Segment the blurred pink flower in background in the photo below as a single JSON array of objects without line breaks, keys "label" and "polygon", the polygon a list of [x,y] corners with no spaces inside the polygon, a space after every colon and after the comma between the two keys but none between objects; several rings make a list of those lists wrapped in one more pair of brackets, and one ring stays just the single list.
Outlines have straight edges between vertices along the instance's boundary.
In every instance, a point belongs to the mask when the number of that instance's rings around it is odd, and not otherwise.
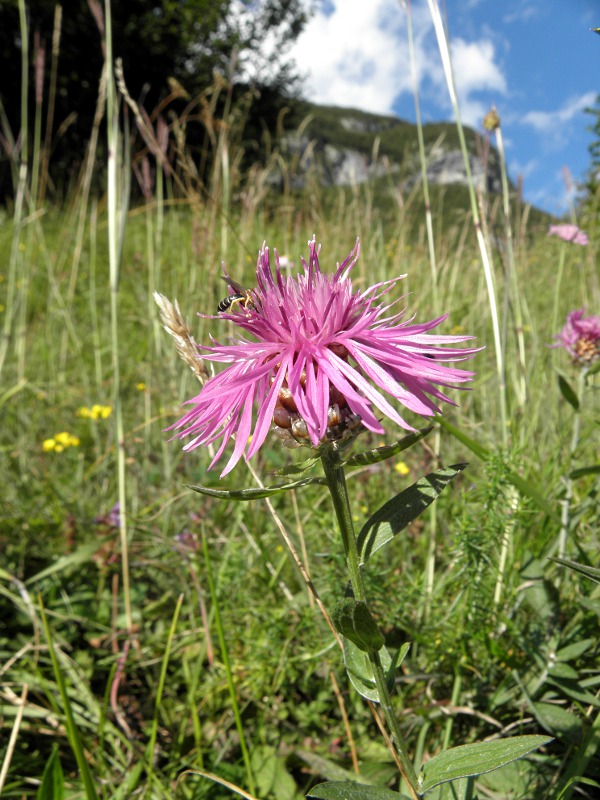
[{"label": "blurred pink flower in background", "polygon": [[549,237],[554,235],[565,241],[581,245],[589,245],[589,240],[588,235],[574,224],[561,224],[557,225],[550,225],[548,233]]},{"label": "blurred pink flower in background", "polygon": [[562,330],[554,337],[559,341],[553,347],[563,347],[572,357],[574,362],[584,366],[588,365],[600,358],[600,316],[594,316],[584,317],[584,308],[570,312],[567,316],[566,323]]},{"label": "blurred pink flower in background", "polygon": [[359,256],[359,243],[332,275],[322,274],[319,263],[320,246],[311,240],[308,264],[302,258],[303,274],[283,276],[275,250],[275,274],[271,267],[269,249],[263,244],[256,268],[257,286],[221,315],[254,337],[250,340],[238,334],[228,345],[215,341],[209,346],[200,346],[202,359],[229,364],[227,368],[207,381],[197,396],[186,402],[193,407],[169,429],[179,431],[174,438],[193,436],[183,449],[190,450],[223,439],[209,469],[217,462],[230,438],[236,437],[234,450],[222,474],[227,474],[243,456],[251,458],[264,442],[272,424],[291,440],[316,447],[324,442],[345,438],[361,427],[377,433],[384,433],[379,417],[386,417],[404,429],[413,430],[390,401],[395,400],[415,414],[429,417],[439,411],[437,400],[456,405],[437,387],[450,387],[472,380],[473,372],[442,365],[441,361],[460,361],[470,358],[480,348],[452,349],[445,347],[474,338],[466,335],[433,335],[428,332],[445,320],[447,315],[419,324],[412,324],[413,318],[401,322],[405,312],[389,313],[394,304],[377,304],[401,278],[381,282],[363,291],[354,291],[349,275]]}]

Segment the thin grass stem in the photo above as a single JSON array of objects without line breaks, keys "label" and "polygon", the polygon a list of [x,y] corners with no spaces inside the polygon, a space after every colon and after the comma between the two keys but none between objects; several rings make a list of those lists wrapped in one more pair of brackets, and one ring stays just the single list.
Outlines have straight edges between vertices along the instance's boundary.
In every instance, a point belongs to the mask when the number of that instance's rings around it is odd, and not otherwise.
[{"label": "thin grass stem", "polygon": [[158,726],[161,703],[164,689],[171,650],[179,616],[184,598],[184,594],[180,593],[176,605],[168,635],[161,667],[156,693],[152,723],[150,734],[146,750],[146,754],[148,765],[147,775],[148,781],[146,796],[151,782],[154,767],[155,753],[154,754],[158,732]]},{"label": "thin grass stem", "polygon": [[437,0],[427,0],[435,30],[451,102],[454,112],[458,136],[463,157],[472,214],[488,296],[492,326],[495,351],[496,369],[499,390],[498,395],[500,410],[501,434],[503,444],[506,448],[508,441],[506,388],[504,358],[501,337],[494,275],[482,228],[470,165],[470,159],[460,115],[460,109],[456,92],[449,46]]},{"label": "thin grass stem", "polygon": [[221,652],[221,656],[226,675],[227,683],[238,735],[250,793],[255,795],[255,788],[254,777],[244,731],[230,662],[228,649],[220,613],[218,599],[211,564],[206,533],[202,530],[202,544],[210,593],[213,606],[214,616]]},{"label": "thin grass stem", "polygon": [[118,110],[112,66],[112,24],[110,0],[105,0],[106,50],[105,68],[106,72],[106,105],[108,149],[108,228],[111,331],[111,345],[113,376],[113,388],[115,419],[115,447],[117,459],[117,477],[119,509],[119,527],[121,550],[124,608],[127,631],[131,635],[133,631],[133,624],[130,583],[127,525],[126,462],[123,413],[121,401],[119,346],[119,308],[118,299],[123,230],[119,228],[118,187],[118,165],[119,141]]}]

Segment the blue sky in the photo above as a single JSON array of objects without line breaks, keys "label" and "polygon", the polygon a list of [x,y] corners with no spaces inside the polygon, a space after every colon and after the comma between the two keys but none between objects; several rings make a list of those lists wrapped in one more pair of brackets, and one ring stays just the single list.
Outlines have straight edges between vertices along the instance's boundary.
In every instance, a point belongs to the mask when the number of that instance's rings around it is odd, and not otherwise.
[{"label": "blue sky", "polygon": [[[600,0],[449,0],[439,5],[447,20],[462,122],[481,131],[481,120],[493,103],[499,113],[511,179],[522,178],[525,200],[556,215],[566,213],[573,195],[568,176],[574,181],[582,180],[589,163],[588,147],[593,137],[587,129],[593,120],[583,109],[593,104],[600,91],[600,36],[588,29],[600,26]],[[313,102],[394,114],[413,122],[415,118],[413,87],[406,32],[406,15],[400,0],[314,0],[315,13],[291,52],[305,76],[304,96]],[[422,118],[425,122],[453,120],[452,112],[427,0],[412,0],[412,16]]]}]

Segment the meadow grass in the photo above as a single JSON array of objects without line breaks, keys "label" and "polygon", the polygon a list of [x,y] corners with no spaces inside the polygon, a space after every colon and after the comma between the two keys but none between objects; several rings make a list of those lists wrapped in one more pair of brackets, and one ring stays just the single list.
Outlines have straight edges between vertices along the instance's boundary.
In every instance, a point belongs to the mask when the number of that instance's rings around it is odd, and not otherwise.
[{"label": "meadow grass", "polygon": [[[321,779],[354,774],[383,787],[396,776],[395,765],[360,697],[349,686],[334,639],[280,533],[283,525],[326,607],[333,605],[345,580],[344,559],[332,509],[320,486],[312,486],[272,500],[239,504],[200,497],[186,487],[195,484],[241,489],[256,482],[244,465],[221,482],[204,449],[185,456],[163,430],[180,416],[180,403],[197,393],[197,380],[162,328],[153,292],[177,299],[198,343],[227,336],[227,323],[195,316],[214,313],[224,294],[220,261],[242,285],[252,285],[257,252],[264,239],[297,264],[313,232],[323,244],[321,262],[333,268],[361,236],[362,253],[353,278],[359,289],[405,272],[406,305],[424,319],[448,312],[444,332],[472,333],[486,349],[476,357],[473,390],[455,393],[459,406],[443,414],[450,425],[405,453],[402,463],[356,468],[348,477],[358,524],[389,495],[440,465],[469,461],[469,467],[437,501],[433,529],[430,511],[364,573],[373,606],[390,648],[413,642],[397,679],[396,712],[417,756],[501,733],[550,733],[556,740],[539,753],[478,780],[480,798],[569,798],[577,785],[598,779],[598,593],[593,582],[553,562],[567,512],[566,558],[594,565],[597,551],[597,477],[592,473],[569,479],[569,472],[597,463],[593,377],[577,410],[557,376],[577,388],[577,371],[563,350],[549,349],[559,323],[572,308],[599,306],[595,216],[588,218],[591,243],[585,248],[562,243],[530,224],[527,209],[509,198],[510,230],[497,197],[477,197],[481,222],[478,247],[471,212],[456,210],[452,192],[430,187],[430,219],[419,190],[403,195],[390,176],[368,185],[322,190],[311,178],[302,193],[287,189],[294,166],[278,157],[244,174],[238,170],[243,109],[225,108],[226,119],[209,130],[213,169],[201,178],[176,122],[169,131],[177,148],[177,176],[163,172],[157,131],[145,130],[145,146],[115,137],[112,198],[89,190],[88,172],[61,207],[38,203],[29,188],[48,178],[15,168],[17,200],[0,224],[4,329],[2,372],[0,630],[1,793],[3,797],[226,798],[245,790],[250,796],[295,800]],[[272,442],[257,454],[253,467],[266,484],[278,482],[275,471],[307,456]],[[151,156],[156,173],[141,202],[131,203],[117,177]],[[499,303],[497,331],[490,320],[489,283],[481,267],[481,239],[486,246]],[[285,171],[282,191],[268,188],[276,167]],[[502,334],[503,374],[498,376],[497,332]],[[382,442],[368,433],[358,441],[366,449]],[[440,788],[427,795],[440,800],[454,796]],[[558,295],[555,280],[559,262],[563,274]]]}]

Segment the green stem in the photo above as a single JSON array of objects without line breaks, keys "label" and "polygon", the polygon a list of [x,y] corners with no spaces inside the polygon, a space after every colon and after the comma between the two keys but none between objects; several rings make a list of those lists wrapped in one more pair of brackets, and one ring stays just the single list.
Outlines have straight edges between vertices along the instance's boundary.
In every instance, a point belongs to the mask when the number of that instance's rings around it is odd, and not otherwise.
[{"label": "green stem", "polygon": [[567,464],[567,473],[565,478],[566,488],[565,497],[561,504],[562,508],[561,513],[561,525],[557,547],[557,554],[559,558],[565,558],[567,539],[570,530],[571,522],[571,505],[573,494],[573,480],[568,476],[572,468],[573,459],[579,443],[581,422],[581,409],[583,401],[587,373],[587,369],[584,368],[579,371],[577,396],[579,401],[579,405],[574,414],[572,432]]},{"label": "green stem", "polygon": [[561,287],[565,261],[566,250],[567,244],[563,243],[560,250],[558,267],[557,270],[557,276],[555,282],[554,299],[551,330],[555,332],[558,330],[558,314],[561,297]]},{"label": "green stem", "polygon": [[[366,594],[360,566],[360,561],[352,519],[344,471],[341,461],[339,449],[334,443],[330,448],[324,450],[321,454],[321,461],[342,537],[350,579],[355,599],[367,605]],[[389,729],[392,735],[398,756],[402,774],[415,798],[419,795],[417,791],[418,781],[414,767],[409,757],[401,730],[394,712],[384,670],[378,653],[369,651],[368,655],[375,679],[379,701]]]}]

